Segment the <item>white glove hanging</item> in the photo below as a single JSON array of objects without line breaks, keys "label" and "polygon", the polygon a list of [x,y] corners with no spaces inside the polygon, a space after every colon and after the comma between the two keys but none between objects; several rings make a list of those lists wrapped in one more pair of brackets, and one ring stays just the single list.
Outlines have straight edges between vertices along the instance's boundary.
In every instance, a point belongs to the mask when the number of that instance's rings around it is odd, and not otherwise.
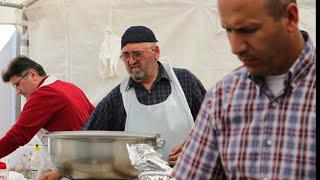
[{"label": "white glove hanging", "polygon": [[118,36],[113,33],[110,27],[111,26],[107,26],[105,30],[104,36],[104,40],[101,45],[100,47],[99,56],[99,71],[100,75],[104,80],[108,77],[114,77],[118,75],[117,72],[117,67],[121,50],[120,49],[121,40]]}]

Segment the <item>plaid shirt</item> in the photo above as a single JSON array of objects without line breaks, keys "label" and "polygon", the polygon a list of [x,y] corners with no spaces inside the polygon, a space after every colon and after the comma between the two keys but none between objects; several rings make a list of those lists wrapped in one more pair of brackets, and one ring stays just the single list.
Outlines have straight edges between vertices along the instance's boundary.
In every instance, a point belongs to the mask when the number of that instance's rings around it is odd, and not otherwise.
[{"label": "plaid shirt", "polygon": [[285,90],[276,97],[265,85],[263,78],[251,77],[244,66],[238,69],[216,84],[216,86],[209,90],[200,109],[196,124],[189,137],[184,148],[184,153],[179,159],[172,174],[177,179],[247,179],[316,179],[316,54],[315,49],[308,35],[304,32],[306,43],[303,50],[287,74],[284,82]]},{"label": "plaid shirt", "polygon": [[[125,124],[127,115],[124,108],[122,97],[120,90],[120,85],[118,85],[98,104],[86,123],[82,129],[85,130],[98,130],[121,131],[125,130]],[[138,100],[141,104],[147,105],[151,105],[160,103],[164,101],[168,98],[171,93],[170,79],[162,64],[159,61],[159,72],[157,77],[150,90],[145,89],[143,85],[137,83],[130,79],[128,83],[128,88],[135,88],[135,92]],[[199,79],[189,71],[185,69],[173,68],[179,82],[183,90],[193,117],[195,119],[200,108],[202,102],[205,95],[206,91]]]}]

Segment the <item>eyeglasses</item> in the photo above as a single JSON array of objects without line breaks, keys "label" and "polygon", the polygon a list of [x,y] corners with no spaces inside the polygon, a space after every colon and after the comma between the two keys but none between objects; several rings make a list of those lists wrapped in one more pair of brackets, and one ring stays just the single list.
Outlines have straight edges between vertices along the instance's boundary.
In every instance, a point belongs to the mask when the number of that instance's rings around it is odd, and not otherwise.
[{"label": "eyeglasses", "polygon": [[[132,56],[132,58],[136,60],[142,58],[142,57],[145,52],[143,51],[133,51],[131,52],[124,52],[120,55],[120,59],[123,61],[128,62],[130,60],[130,56]],[[155,51],[155,49],[156,45],[154,43],[150,48],[149,50]]]},{"label": "eyeglasses", "polygon": [[136,60],[136,59],[140,59],[143,55],[144,52],[142,51],[134,51],[130,52],[125,52],[120,55],[120,59],[123,61],[129,61],[130,57],[131,55],[132,57],[132,58]]},{"label": "eyeglasses", "polygon": [[15,89],[19,87],[21,80],[25,79],[29,73],[29,70],[28,72],[21,76],[21,77],[17,82],[13,84],[13,86]]}]

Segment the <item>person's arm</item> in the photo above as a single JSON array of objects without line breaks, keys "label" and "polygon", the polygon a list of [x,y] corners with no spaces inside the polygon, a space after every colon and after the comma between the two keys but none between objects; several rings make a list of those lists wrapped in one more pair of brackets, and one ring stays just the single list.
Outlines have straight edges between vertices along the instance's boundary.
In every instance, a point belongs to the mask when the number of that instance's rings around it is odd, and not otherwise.
[{"label": "person's arm", "polygon": [[213,114],[214,108],[213,108],[215,100],[214,98],[215,92],[210,90],[206,96],[202,104],[198,117],[196,121],[195,126],[187,140],[181,155],[178,159],[177,163],[174,167],[173,171],[172,176],[178,180],[189,179],[214,179],[224,173],[221,164],[218,145],[218,134],[213,124]]},{"label": "person's arm", "polygon": [[206,90],[201,82],[195,75],[191,73],[191,75],[193,79],[192,89],[191,110],[192,114],[194,118],[195,121],[196,119],[198,114],[202,103],[206,94],[207,91]]},{"label": "person's arm", "polygon": [[109,94],[100,101],[94,110],[85,124],[81,129],[82,130],[105,130],[122,131],[124,130],[126,114],[124,108],[122,98],[120,91],[120,86],[118,86],[112,90]]},{"label": "person's arm", "polygon": [[24,145],[29,142],[38,131],[50,120],[51,116],[55,114],[55,112],[62,108],[64,105],[59,97],[55,93],[46,91],[47,90],[42,90],[34,93],[27,102],[24,107],[17,121],[13,126],[0,140],[0,158],[4,157],[11,153],[19,147]]}]

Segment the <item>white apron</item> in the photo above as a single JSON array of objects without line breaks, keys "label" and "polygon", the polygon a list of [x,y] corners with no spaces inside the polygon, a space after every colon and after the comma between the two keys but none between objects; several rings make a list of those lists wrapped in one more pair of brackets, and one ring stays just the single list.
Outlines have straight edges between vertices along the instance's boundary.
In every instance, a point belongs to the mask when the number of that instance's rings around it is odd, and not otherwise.
[{"label": "white apron", "polygon": [[184,142],[187,136],[194,125],[194,121],[189,107],[186,98],[178,80],[170,64],[166,63],[162,63],[170,78],[171,92],[167,100],[161,103],[153,105],[144,105],[139,102],[136,96],[134,88],[126,89],[129,80],[129,76],[121,83],[120,88],[122,95],[125,110],[127,114],[125,129],[125,131],[133,132],[137,133],[160,134],[161,138],[166,141],[163,148],[159,150],[164,160],[168,160],[169,154],[174,147]]}]

